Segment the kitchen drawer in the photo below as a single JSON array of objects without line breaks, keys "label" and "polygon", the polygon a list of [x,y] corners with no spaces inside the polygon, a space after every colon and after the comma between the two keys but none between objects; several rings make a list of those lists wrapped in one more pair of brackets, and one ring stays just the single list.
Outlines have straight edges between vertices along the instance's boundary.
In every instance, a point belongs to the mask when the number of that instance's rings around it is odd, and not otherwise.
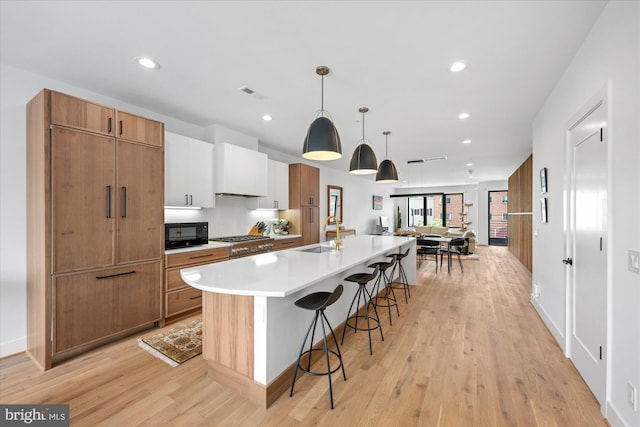
[{"label": "kitchen drawer", "polygon": [[273,250],[275,251],[287,249],[300,246],[302,242],[302,238],[301,237],[297,237],[295,238],[275,239],[274,242]]},{"label": "kitchen drawer", "polygon": [[165,266],[166,268],[177,267],[184,267],[196,264],[204,264],[227,260],[229,257],[229,247],[222,247],[220,248],[214,248],[190,251],[166,255],[166,261]]},{"label": "kitchen drawer", "polygon": [[202,306],[202,292],[201,290],[189,287],[185,289],[173,292],[168,292],[166,295],[166,317],[170,317],[177,314]]},{"label": "kitchen drawer", "polygon": [[181,268],[177,268],[173,269],[166,269],[166,292],[175,290],[189,286],[189,285],[182,280],[180,273]]}]

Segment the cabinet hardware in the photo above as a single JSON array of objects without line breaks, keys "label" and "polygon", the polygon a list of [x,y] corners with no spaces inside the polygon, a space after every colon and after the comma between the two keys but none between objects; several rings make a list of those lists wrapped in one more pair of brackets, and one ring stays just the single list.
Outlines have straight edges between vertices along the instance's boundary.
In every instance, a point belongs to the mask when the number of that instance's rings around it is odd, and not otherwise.
[{"label": "cabinet hardware", "polygon": [[193,196],[191,195],[189,195],[189,205],[192,206],[193,204]]},{"label": "cabinet hardware", "polygon": [[123,211],[122,218],[126,218],[127,214],[127,190],[126,186],[124,186],[122,187],[123,195]]},{"label": "cabinet hardware", "polygon": [[194,296],[189,298],[190,300],[201,299],[202,297],[202,295],[198,295],[200,296]]},{"label": "cabinet hardware", "polygon": [[108,118],[108,133],[110,134],[112,131],[112,118]]},{"label": "cabinet hardware", "polygon": [[188,199],[188,194],[185,194],[185,205],[188,205],[189,204]]},{"label": "cabinet hardware", "polygon": [[119,122],[119,135],[122,135],[123,133],[123,122],[121,119]]},{"label": "cabinet hardware", "polygon": [[210,257],[214,255],[212,254],[204,254],[206,255],[191,256],[190,259],[194,259]]},{"label": "cabinet hardware", "polygon": [[106,187],[107,193],[107,218],[111,218],[111,185],[107,185]]},{"label": "cabinet hardware", "polygon": [[129,275],[136,273],[135,269],[130,271],[121,273],[103,276],[96,276],[96,279],[100,280],[103,279],[111,278],[120,276]]},{"label": "cabinet hardware", "polygon": [[567,259],[563,259],[562,262],[567,265],[573,265],[573,261],[572,258],[565,258]]}]

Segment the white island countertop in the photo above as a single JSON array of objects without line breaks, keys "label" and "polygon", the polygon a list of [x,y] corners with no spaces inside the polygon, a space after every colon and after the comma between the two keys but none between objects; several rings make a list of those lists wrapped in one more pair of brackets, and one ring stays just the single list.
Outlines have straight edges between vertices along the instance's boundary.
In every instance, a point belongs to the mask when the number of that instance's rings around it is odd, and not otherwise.
[{"label": "white island countertop", "polygon": [[322,280],[360,264],[366,260],[392,253],[398,248],[414,239],[413,237],[362,235],[343,240],[342,249],[319,253],[305,252],[305,250],[316,247],[330,248],[328,244],[317,244],[251,256],[218,263],[182,269],[181,276],[186,283],[202,291],[233,295],[279,297],[286,297]]}]

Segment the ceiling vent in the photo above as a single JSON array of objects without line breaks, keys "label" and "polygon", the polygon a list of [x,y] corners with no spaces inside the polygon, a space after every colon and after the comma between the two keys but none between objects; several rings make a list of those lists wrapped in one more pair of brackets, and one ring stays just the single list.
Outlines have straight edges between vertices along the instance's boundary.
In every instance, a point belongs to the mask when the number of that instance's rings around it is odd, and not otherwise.
[{"label": "ceiling vent", "polygon": [[258,92],[257,92],[245,85],[237,89],[249,95],[253,98],[259,100],[263,100],[268,98],[264,95]]}]

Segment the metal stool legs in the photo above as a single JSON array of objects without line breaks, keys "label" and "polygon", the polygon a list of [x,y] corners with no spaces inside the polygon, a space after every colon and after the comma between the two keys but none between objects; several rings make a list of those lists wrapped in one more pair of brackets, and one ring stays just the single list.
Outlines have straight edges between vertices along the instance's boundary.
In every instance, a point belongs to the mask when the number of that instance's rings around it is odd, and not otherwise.
[{"label": "metal stool legs", "polygon": [[[378,271],[377,267],[373,275],[363,274],[358,274],[347,277],[345,280],[358,282],[359,287],[350,305],[342,335],[341,341],[341,345],[343,344],[347,328],[353,329],[356,334],[358,330],[366,330],[368,333],[370,355],[372,355],[372,349],[371,330],[380,328],[381,340],[384,341],[383,333],[378,313],[375,304],[373,303],[371,293],[367,290],[366,285],[375,275]],[[357,314],[362,300],[365,305],[365,311],[363,315]],[[358,318],[365,319],[367,327],[358,327]],[[356,305],[354,315],[350,315],[355,303]],[[370,315],[370,308],[373,308],[375,316]],[[375,322],[372,327],[371,322]],[[354,324],[350,323],[351,319]]]},{"label": "metal stool legs", "polygon": [[[331,375],[341,369],[342,371],[344,380],[346,381],[346,375],[339,345],[331,325],[324,313],[324,309],[338,299],[342,293],[342,285],[339,285],[333,293],[325,292],[319,292],[307,295],[294,303],[301,308],[315,310],[315,315],[306,332],[296,363],[296,367],[292,381],[290,393],[290,398],[293,394],[294,388],[298,370],[311,375],[318,376],[328,375],[331,409],[334,409],[333,395]],[[326,371],[312,371],[311,368],[313,352],[323,352],[326,360]],[[321,325],[323,338],[323,348],[313,348],[315,334],[318,321]],[[327,332],[325,326],[325,322],[328,327],[336,347],[336,350],[329,349],[327,338]],[[338,365],[333,369],[331,368],[330,353],[338,358]],[[307,360],[306,367],[301,365],[301,360],[306,354]],[[309,341],[309,350],[303,350],[311,332],[311,337]]]},{"label": "metal stool legs", "polygon": [[[392,283],[391,285],[393,288],[403,290],[405,295],[405,302],[408,303],[408,298],[411,298],[410,292],[410,288],[408,282],[407,276],[402,264],[402,259],[408,254],[408,250],[406,254],[393,254],[389,256],[392,256],[395,262],[389,277],[389,279]],[[395,277],[396,269],[397,269],[399,277],[399,282],[393,282],[393,278]],[[393,287],[394,283],[401,286]],[[437,255],[436,257],[436,270],[437,268]]]},{"label": "metal stool legs", "polygon": [[[380,269],[380,271],[373,288],[376,296],[373,299],[374,307],[388,307],[389,321],[391,326],[392,324],[391,306],[395,306],[398,318],[400,315],[396,297],[394,289],[391,285],[390,277],[387,276],[386,272],[386,268]],[[380,296],[380,286],[382,282],[384,289],[384,296]]]}]

